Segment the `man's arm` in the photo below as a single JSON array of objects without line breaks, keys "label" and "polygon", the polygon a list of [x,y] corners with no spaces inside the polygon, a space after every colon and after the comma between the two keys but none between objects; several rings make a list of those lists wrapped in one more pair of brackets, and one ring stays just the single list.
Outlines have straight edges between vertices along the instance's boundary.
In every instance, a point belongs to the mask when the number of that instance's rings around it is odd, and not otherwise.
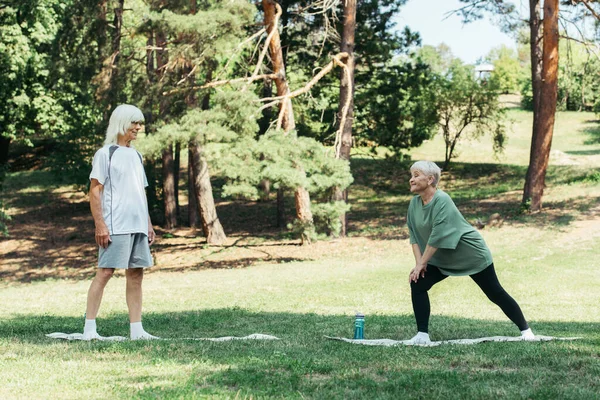
[{"label": "man's arm", "polygon": [[107,226],[103,218],[102,205],[102,194],[104,186],[96,179],[92,178],[89,195],[90,197],[90,206],[95,225],[95,238],[96,242],[100,247],[105,248],[107,247],[111,240]]},{"label": "man's arm", "polygon": [[155,231],[154,231],[150,216],[148,214],[148,237],[149,245],[151,245],[154,243],[155,239]]}]

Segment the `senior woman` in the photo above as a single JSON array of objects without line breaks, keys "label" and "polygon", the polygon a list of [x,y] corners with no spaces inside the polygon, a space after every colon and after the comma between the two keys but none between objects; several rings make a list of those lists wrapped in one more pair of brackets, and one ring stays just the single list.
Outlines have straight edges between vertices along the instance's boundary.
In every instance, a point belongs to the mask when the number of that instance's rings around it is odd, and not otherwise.
[{"label": "senior woman", "polygon": [[428,292],[431,287],[449,276],[470,276],[493,303],[497,304],[508,317],[520,329],[523,340],[533,340],[535,337],[528,325],[518,304],[501,286],[495,272],[491,254],[482,236],[464,218],[448,194],[437,188],[441,173],[440,168],[435,163],[428,161],[418,161],[411,166],[410,191],[416,195],[411,200],[408,210],[407,223],[409,228],[410,240],[416,263],[409,276],[412,301],[418,332],[411,340],[415,344],[428,344],[430,340],[428,330],[430,307]]}]

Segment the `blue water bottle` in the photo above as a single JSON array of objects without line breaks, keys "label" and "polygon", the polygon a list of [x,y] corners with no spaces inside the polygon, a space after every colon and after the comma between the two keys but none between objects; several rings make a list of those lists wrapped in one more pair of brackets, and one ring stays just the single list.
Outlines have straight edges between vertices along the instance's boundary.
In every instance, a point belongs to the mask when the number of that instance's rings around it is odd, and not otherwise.
[{"label": "blue water bottle", "polygon": [[364,339],[364,329],[365,319],[364,314],[360,313],[357,313],[355,317],[354,328],[354,335],[353,339],[358,339],[360,340]]}]

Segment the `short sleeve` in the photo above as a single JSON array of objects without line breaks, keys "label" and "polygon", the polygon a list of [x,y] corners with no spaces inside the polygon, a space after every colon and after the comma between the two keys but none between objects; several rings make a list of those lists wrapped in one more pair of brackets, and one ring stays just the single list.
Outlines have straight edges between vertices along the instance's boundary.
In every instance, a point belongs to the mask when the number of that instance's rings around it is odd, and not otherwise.
[{"label": "short sleeve", "polygon": [[92,170],[89,179],[96,179],[100,184],[104,185],[108,174],[108,154],[101,150],[97,151],[94,157],[92,164]]},{"label": "short sleeve", "polygon": [[428,245],[435,248],[452,249],[456,249],[462,235],[462,231],[457,223],[456,218],[457,214],[459,213],[452,201],[448,198],[441,201],[436,204],[435,212],[433,219],[432,231],[428,241]]}]

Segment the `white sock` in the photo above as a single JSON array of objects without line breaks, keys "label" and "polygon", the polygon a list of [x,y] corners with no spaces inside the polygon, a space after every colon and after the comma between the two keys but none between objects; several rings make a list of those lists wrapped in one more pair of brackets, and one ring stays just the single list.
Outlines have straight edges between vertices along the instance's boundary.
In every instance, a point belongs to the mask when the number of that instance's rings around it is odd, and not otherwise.
[{"label": "white sock", "polygon": [[142,325],[142,324],[141,320],[140,322],[130,323],[130,337],[133,339],[143,336],[145,332]]},{"label": "white sock", "polygon": [[85,319],[84,331],[84,335],[87,334],[97,333],[97,329],[96,320],[94,319]]},{"label": "white sock", "polygon": [[159,338],[148,333],[143,329],[142,322],[140,321],[141,322],[130,323],[130,336],[131,340],[136,340],[143,339],[150,340],[155,339],[159,339]]},{"label": "white sock", "polygon": [[101,338],[99,334],[97,332],[96,320],[95,319],[89,320],[91,319],[85,319],[84,330],[83,335],[83,339],[86,340],[100,339]]},{"label": "white sock", "polygon": [[535,336],[532,331],[531,328],[528,328],[528,329],[521,331],[521,336],[525,339],[535,339]]}]

